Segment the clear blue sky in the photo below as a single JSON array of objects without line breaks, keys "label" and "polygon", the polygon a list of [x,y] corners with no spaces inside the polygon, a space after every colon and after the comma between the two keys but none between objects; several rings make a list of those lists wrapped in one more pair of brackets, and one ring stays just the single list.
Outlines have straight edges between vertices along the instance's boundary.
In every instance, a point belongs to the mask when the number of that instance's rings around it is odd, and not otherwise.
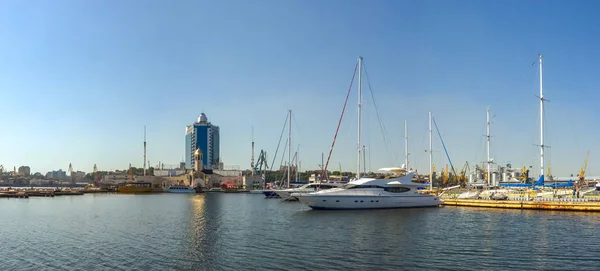
[{"label": "clear blue sky", "polygon": [[[29,164],[33,171],[44,172],[73,165],[75,170],[90,171],[95,163],[101,171],[142,165],[143,126],[147,125],[148,159],[152,163],[178,164],[184,153],[184,130],[203,110],[212,122],[221,127],[221,150],[225,164],[249,168],[251,129],[254,125],[257,152],[264,148],[272,158],[288,108],[294,110],[293,145],[299,144],[303,169],[317,168],[322,152],[328,152],[357,56],[363,55],[375,96],[391,145],[385,148],[369,92],[365,93],[364,143],[369,147],[369,168],[400,165],[403,154],[403,120],[409,121],[411,164],[424,171],[427,167],[427,112],[432,110],[457,170],[466,162],[479,164],[484,158],[485,107],[490,106],[494,113],[492,155],[500,164],[511,162],[514,166],[531,165],[539,172],[538,143],[538,90],[537,53],[544,54],[544,88],[547,99],[547,143],[552,146],[547,157],[556,176],[574,173],[582,166],[586,150],[591,149],[589,173],[599,175],[600,147],[594,140],[600,129],[597,124],[600,79],[598,75],[600,22],[595,12],[600,6],[596,1],[174,1],[0,1],[0,115],[3,119],[0,134],[0,163],[6,168]],[[355,170],[356,114],[356,93],[354,89],[331,162],[336,169],[341,161],[345,170]],[[436,136],[434,161],[438,169],[448,162]]]}]

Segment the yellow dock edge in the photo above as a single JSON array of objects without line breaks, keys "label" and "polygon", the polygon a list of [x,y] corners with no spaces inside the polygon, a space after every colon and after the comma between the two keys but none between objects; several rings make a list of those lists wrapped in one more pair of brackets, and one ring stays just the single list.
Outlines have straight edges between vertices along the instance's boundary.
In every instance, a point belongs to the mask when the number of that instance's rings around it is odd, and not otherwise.
[{"label": "yellow dock edge", "polygon": [[442,199],[444,206],[460,206],[475,207],[494,208],[517,209],[526,209],[549,210],[572,211],[589,211],[600,212],[600,202],[590,202],[546,201],[530,201],[508,200],[483,200],[469,199],[471,200],[463,199]]}]

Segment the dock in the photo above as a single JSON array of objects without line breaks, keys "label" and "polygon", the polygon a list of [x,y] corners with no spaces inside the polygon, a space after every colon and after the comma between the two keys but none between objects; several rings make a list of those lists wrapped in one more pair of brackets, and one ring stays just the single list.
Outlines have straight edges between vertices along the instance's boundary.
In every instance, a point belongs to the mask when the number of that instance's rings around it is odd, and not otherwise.
[{"label": "dock", "polygon": [[28,198],[29,196],[28,194],[24,193],[0,193],[0,198]]},{"label": "dock", "polygon": [[[69,196],[83,195],[91,191],[77,190],[68,190],[70,189],[65,190],[45,189],[19,189],[11,190],[5,189],[7,190],[0,190],[0,198],[18,198],[41,197]],[[105,190],[96,190],[91,192],[92,193],[110,192]]]},{"label": "dock", "polygon": [[464,199],[449,198],[445,199],[442,199],[444,206],[456,206],[473,207],[494,208],[517,209],[547,210],[570,211],[587,211],[600,212],[600,201],[584,199],[557,199],[547,200],[543,199],[527,200],[500,200],[478,199]]}]

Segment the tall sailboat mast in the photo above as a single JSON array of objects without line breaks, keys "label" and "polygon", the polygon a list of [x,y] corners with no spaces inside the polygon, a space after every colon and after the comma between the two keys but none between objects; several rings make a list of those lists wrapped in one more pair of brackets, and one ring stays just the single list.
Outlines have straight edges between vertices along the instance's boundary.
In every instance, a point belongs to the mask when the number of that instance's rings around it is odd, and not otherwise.
[{"label": "tall sailboat mast", "polygon": [[539,95],[540,101],[540,171],[540,176],[544,176],[544,136],[543,129],[544,101],[543,90],[542,77],[543,79],[542,72],[542,54],[539,54],[539,67],[540,77],[539,75],[540,84],[539,82],[540,88],[540,97]]},{"label": "tall sailboat mast", "polygon": [[292,161],[291,154],[291,148],[292,144],[291,139],[291,126],[292,110],[288,110],[289,115],[288,132],[288,168],[287,181],[287,185],[288,189],[290,187],[291,171],[291,165]]},{"label": "tall sailboat mast", "polygon": [[433,190],[433,165],[432,146],[432,114],[433,113],[429,112],[429,172],[430,190]]},{"label": "tall sailboat mast", "polygon": [[299,180],[299,149],[300,145],[298,145],[296,153],[296,157],[295,172],[296,173],[295,176],[295,181],[298,182]]},{"label": "tall sailboat mast", "polygon": [[405,166],[408,171],[409,168],[409,162],[408,155],[409,157],[408,148],[408,136],[407,125],[407,121],[405,120],[404,124],[405,134],[405,138],[404,136],[405,142]]},{"label": "tall sailboat mast", "polygon": [[252,125],[252,130],[251,135],[252,139],[251,146],[252,150],[251,158],[251,162],[252,176],[256,175],[255,174],[254,165],[254,144],[255,146],[254,137],[254,130]]},{"label": "tall sailboat mast", "polygon": [[144,140],[143,144],[144,150],[144,156],[143,171],[144,169],[143,173],[145,177],[146,175],[146,161],[147,157],[146,152],[146,144],[147,146],[146,139],[146,126],[144,126]]},{"label": "tall sailboat mast", "polygon": [[487,153],[487,179],[488,184],[493,186],[496,185],[492,183],[491,176],[491,169],[490,148],[490,109],[486,107],[486,133]]},{"label": "tall sailboat mast", "polygon": [[359,66],[358,71],[358,76],[359,74],[358,81],[358,132],[357,155],[357,173],[356,178],[359,179],[361,174],[361,167],[360,169],[361,163],[361,152],[362,148],[361,141],[361,118],[362,114],[361,110],[362,96],[362,56],[359,56],[358,63]]}]

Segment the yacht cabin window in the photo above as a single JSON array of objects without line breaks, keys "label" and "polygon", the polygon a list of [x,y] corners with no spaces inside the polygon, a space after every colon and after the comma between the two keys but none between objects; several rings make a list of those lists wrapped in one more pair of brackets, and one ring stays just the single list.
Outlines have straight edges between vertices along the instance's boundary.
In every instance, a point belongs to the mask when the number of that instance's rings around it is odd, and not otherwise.
[{"label": "yacht cabin window", "polygon": [[395,193],[402,193],[410,191],[412,189],[405,187],[386,187],[384,190],[388,192]]}]

